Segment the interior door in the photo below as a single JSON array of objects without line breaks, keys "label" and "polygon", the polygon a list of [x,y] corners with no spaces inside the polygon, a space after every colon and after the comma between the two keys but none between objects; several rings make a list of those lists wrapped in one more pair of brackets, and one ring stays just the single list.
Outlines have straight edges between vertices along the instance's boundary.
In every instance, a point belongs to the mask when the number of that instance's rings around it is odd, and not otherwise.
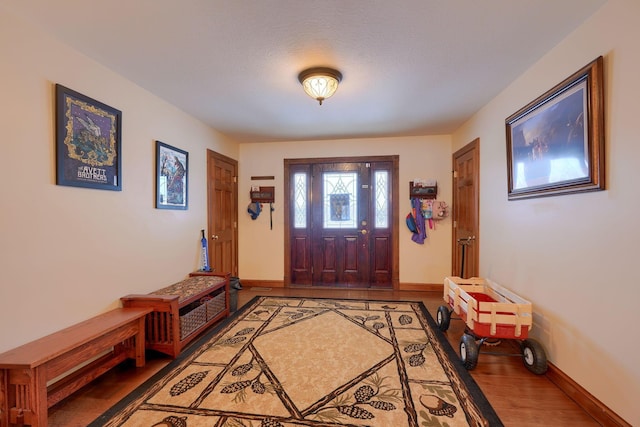
[{"label": "interior door", "polygon": [[466,278],[478,276],[479,262],[479,138],[454,153],[453,158],[453,217],[452,274]]},{"label": "interior door", "polygon": [[237,161],[207,149],[208,203],[208,213],[209,247],[210,265],[216,272],[229,273],[233,276],[238,275],[237,222],[238,203],[237,196]]}]

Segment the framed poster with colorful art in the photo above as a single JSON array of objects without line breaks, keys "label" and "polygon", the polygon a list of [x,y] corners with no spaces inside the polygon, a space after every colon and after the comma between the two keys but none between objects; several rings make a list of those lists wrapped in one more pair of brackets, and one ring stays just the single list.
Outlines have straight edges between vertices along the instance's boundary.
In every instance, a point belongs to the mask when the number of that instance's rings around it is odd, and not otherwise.
[{"label": "framed poster with colorful art", "polygon": [[118,110],[56,83],[56,184],[60,185],[122,191],[121,165],[121,137],[122,113]]},{"label": "framed poster with colorful art", "polygon": [[188,152],[179,149],[156,140],[156,208],[161,209],[177,209],[186,210],[188,207]]}]

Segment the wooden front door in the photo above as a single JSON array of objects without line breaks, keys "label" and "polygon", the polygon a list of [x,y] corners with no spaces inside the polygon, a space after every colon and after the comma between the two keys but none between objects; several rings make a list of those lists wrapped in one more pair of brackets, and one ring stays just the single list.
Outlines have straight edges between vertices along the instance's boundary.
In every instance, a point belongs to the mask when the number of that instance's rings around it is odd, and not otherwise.
[{"label": "wooden front door", "polygon": [[313,178],[311,208],[312,234],[312,280],[315,285],[369,286],[369,268],[370,264],[369,253],[370,241],[369,237],[370,221],[370,187],[369,166],[364,163],[315,164],[312,169]]},{"label": "wooden front door", "polygon": [[287,238],[290,263],[286,266],[289,276],[285,278],[285,283],[298,284],[310,284],[316,286],[367,287],[375,286],[389,288],[397,284],[397,228],[393,218],[397,218],[397,207],[392,203],[396,177],[397,155],[388,158],[354,159],[323,159],[319,161],[286,165],[289,187],[289,197]]},{"label": "wooden front door", "polygon": [[208,226],[210,266],[217,272],[224,273],[230,273],[233,277],[238,275],[237,222],[238,203],[237,196],[237,174],[238,164],[235,160],[207,149],[208,203]]},{"label": "wooden front door", "polygon": [[453,218],[452,274],[466,278],[478,276],[479,264],[479,138],[454,153],[453,158]]}]

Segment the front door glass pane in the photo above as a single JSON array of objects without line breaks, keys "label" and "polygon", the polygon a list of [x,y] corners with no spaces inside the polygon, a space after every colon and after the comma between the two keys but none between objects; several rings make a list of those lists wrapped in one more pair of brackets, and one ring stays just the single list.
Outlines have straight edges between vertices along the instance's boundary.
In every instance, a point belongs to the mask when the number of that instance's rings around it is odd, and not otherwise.
[{"label": "front door glass pane", "polygon": [[389,184],[388,175],[388,171],[384,170],[375,171],[374,178],[375,204],[374,206],[375,210],[374,217],[375,215],[375,228],[388,228],[389,222],[389,211],[388,188]]},{"label": "front door glass pane", "polygon": [[303,229],[307,226],[307,173],[295,173],[293,178],[294,194],[294,228]]},{"label": "front door glass pane", "polygon": [[324,172],[323,177],[323,227],[326,229],[353,229],[357,228],[357,195],[358,181],[356,172]]}]

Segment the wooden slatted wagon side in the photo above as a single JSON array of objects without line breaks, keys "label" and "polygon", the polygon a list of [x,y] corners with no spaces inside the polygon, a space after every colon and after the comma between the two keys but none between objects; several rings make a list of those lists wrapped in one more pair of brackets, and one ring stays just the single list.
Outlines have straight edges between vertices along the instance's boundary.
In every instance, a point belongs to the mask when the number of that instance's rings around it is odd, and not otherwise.
[{"label": "wooden slatted wagon side", "polygon": [[436,322],[441,331],[446,331],[449,327],[452,313],[457,315],[466,323],[466,329],[460,340],[460,357],[465,367],[470,370],[476,368],[480,347],[492,340],[511,339],[519,341],[523,363],[532,373],[543,374],[547,369],[547,360],[545,351],[540,343],[527,335],[533,326],[532,305],[529,301],[488,279],[478,278],[465,279],[458,277],[445,277],[443,299],[448,305],[443,305],[438,308]]}]

